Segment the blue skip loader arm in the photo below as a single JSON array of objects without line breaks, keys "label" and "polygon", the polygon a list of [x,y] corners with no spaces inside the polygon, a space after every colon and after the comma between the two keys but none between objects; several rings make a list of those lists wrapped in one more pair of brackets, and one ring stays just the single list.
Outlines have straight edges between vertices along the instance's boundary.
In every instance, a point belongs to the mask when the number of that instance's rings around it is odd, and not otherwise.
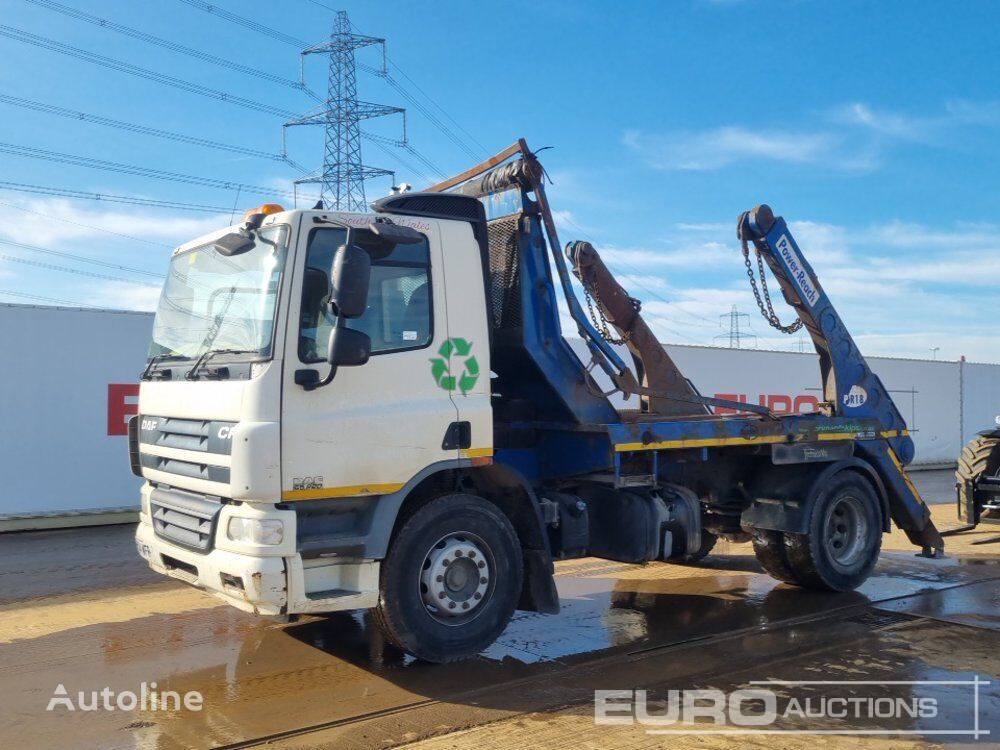
[{"label": "blue skip loader arm", "polygon": [[829,416],[877,420],[880,426],[877,436],[857,441],[857,450],[878,470],[887,491],[892,519],[925,554],[934,555],[943,549],[943,540],[930,518],[929,510],[903,468],[913,460],[914,448],[904,420],[879,377],[871,370],[793,237],[784,219],[776,216],[766,204],[740,215],[737,232],[746,253],[750,242],[778,280],[786,302],[794,308],[811,337],[819,357],[824,398],[820,408]]}]

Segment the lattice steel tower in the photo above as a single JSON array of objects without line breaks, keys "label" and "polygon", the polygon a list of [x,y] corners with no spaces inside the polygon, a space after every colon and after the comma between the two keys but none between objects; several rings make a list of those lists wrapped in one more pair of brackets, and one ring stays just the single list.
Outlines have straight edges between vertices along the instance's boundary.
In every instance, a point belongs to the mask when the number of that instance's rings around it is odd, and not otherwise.
[{"label": "lattice steel tower", "polygon": [[350,211],[368,211],[364,185],[365,180],[383,176],[394,176],[394,171],[365,165],[362,161],[359,124],[362,120],[404,112],[403,108],[358,101],[356,89],[355,50],[381,43],[384,52],[384,39],[354,34],[346,11],[338,11],[333,31],[328,42],[309,47],[301,51],[303,62],[306,55],[329,54],[328,97],[317,112],[308,113],[285,123],[285,127],[301,125],[325,125],[325,146],[323,167],[320,173],[303,177],[295,181],[296,185],[317,183],[321,185],[321,200],[327,207]]}]

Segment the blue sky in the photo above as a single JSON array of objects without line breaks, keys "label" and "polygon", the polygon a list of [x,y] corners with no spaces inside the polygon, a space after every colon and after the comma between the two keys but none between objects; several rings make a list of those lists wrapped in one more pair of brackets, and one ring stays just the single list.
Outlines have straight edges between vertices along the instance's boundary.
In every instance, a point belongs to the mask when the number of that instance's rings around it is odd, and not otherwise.
[{"label": "blue sky", "polygon": [[[324,3],[346,9],[361,32],[386,37],[395,77],[479,155],[524,136],[533,147],[552,146],[544,155],[563,240],[592,239],[646,310],[664,341],[721,345],[719,316],[738,306],[762,348],[799,350],[799,339],[772,335],[753,305],[733,230],[737,213],[765,201],[790,221],[803,250],[866,354],[928,357],[998,361],[1000,100],[996,38],[1000,9],[996,3],[708,0],[666,2]],[[186,144],[13,106],[10,97],[270,153],[280,151],[282,118],[160,84],[0,35],[0,149],[28,147],[282,190],[299,174],[283,162]],[[170,246],[227,222],[226,215],[132,206],[0,190],[0,301],[31,302],[8,291],[101,306],[149,308],[156,299],[155,278],[5,244],[13,241],[156,273],[164,270]],[[292,113],[308,111],[314,103],[300,91],[166,50],[23,0],[5,0],[2,23],[10,34],[31,34]],[[69,7],[292,81],[299,75],[297,49],[183,3],[59,0]],[[243,209],[267,196],[118,174],[0,152],[2,181]],[[334,13],[311,0],[276,2],[213,0],[216,6],[297,38],[320,42],[329,31]],[[459,171],[473,160],[411,105],[407,127],[413,147],[444,173]],[[322,158],[322,132],[303,128],[289,132],[289,156],[312,169]],[[384,81],[359,70],[359,98],[402,106],[409,104]],[[420,186],[426,181],[369,143],[365,162],[398,170],[396,179]],[[318,91],[326,86],[324,60],[307,61],[307,80]],[[365,126],[378,136],[397,137],[398,117]],[[476,144],[412,87],[412,80],[476,140]],[[119,278],[98,278],[28,265],[19,259]],[[389,181],[369,183],[369,199],[387,192]],[[359,64],[379,65],[377,51],[359,52]],[[389,148],[428,174],[414,156]]]}]

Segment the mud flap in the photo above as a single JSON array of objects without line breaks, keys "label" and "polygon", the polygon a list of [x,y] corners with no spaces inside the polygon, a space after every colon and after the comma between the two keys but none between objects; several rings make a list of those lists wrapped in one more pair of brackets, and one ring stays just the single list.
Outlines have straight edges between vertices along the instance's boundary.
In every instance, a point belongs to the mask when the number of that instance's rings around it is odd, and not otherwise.
[{"label": "mud flap", "polygon": [[533,611],[545,614],[558,614],[560,610],[560,604],[558,594],[554,580],[554,570],[551,558],[547,552],[542,550],[523,549],[524,573],[521,596],[516,609],[524,611]]}]

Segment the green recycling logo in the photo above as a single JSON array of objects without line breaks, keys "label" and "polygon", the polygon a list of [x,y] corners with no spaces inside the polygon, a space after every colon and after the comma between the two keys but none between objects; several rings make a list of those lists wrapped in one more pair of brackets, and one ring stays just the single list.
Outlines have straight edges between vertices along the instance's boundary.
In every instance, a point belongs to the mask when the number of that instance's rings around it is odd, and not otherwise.
[{"label": "green recycling logo", "polygon": [[480,374],[479,364],[475,357],[471,355],[472,343],[467,341],[463,338],[453,337],[444,341],[438,351],[439,356],[430,360],[432,374],[440,388],[449,391],[460,390],[463,395],[467,395],[477,382]]}]

